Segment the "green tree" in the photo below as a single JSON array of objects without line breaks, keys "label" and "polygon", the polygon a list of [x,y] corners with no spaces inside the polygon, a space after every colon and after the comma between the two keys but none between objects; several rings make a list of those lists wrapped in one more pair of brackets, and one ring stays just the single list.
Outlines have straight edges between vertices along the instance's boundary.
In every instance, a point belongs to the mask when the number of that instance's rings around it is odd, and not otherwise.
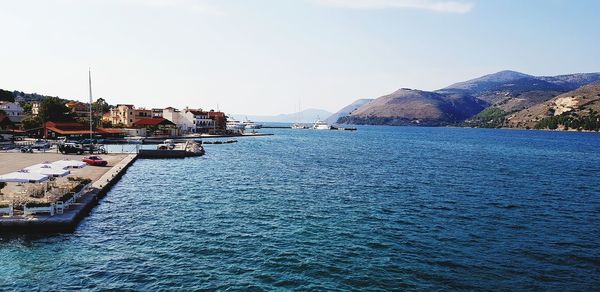
[{"label": "green tree", "polygon": [[36,116],[31,116],[22,120],[22,123],[24,130],[39,128],[42,126],[42,122],[40,117]]},{"label": "green tree", "polygon": [[14,97],[12,92],[0,89],[0,101],[5,101],[14,102]]},{"label": "green tree", "polygon": [[75,121],[72,112],[65,105],[65,101],[57,97],[46,97],[41,101],[39,112],[39,116],[43,122],[51,121],[56,122],[66,122]]}]

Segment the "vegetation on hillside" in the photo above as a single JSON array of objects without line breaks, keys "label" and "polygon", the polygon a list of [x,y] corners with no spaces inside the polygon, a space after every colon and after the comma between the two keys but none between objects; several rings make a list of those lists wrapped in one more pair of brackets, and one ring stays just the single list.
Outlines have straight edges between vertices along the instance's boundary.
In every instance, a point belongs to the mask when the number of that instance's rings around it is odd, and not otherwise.
[{"label": "vegetation on hillside", "polygon": [[5,101],[14,102],[13,92],[12,94],[12,92],[0,89],[0,101]]},{"label": "vegetation on hillside", "polygon": [[563,113],[559,115],[545,118],[540,121],[535,125],[535,129],[549,129],[554,130],[560,128],[566,130],[571,129],[593,131],[600,131],[600,117],[597,112],[591,110],[589,115],[581,115],[575,112],[569,112]]},{"label": "vegetation on hillside", "polygon": [[472,127],[487,128],[499,128],[504,125],[505,119],[508,113],[501,109],[496,107],[489,107],[481,112],[470,119],[464,122],[464,126]]}]

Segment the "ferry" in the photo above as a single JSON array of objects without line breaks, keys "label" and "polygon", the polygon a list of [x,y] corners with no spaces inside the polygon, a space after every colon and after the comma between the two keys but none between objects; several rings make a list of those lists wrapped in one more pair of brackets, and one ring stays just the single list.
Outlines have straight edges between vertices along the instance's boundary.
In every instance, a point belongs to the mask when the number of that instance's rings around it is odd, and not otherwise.
[{"label": "ferry", "polygon": [[330,130],[332,129],[331,125],[330,125],[323,121],[319,120],[317,120],[313,125],[313,127],[311,128],[318,130]]}]

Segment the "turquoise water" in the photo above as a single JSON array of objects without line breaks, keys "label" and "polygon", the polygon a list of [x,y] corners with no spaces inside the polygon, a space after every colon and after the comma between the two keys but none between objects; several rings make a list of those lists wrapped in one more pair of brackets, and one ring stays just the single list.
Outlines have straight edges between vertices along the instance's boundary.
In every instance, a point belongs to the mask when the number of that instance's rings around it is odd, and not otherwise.
[{"label": "turquoise water", "polygon": [[593,290],[600,286],[600,134],[446,128],[364,127],[355,132],[296,130],[270,130],[275,136],[238,139],[239,144],[207,145],[207,156],[180,160],[138,160],[121,180],[72,234],[31,237],[0,237],[0,289],[128,289],[143,290],[166,289],[343,289],[381,290],[404,289],[511,289]]}]

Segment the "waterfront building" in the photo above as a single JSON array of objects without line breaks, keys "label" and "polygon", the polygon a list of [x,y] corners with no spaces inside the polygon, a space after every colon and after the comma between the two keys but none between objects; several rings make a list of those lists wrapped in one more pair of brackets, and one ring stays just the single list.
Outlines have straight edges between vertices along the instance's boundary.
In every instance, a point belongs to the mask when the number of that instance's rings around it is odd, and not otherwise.
[{"label": "waterfront building", "polygon": [[197,133],[208,133],[210,129],[213,129],[215,125],[215,121],[209,117],[209,112],[206,112],[200,109],[190,109],[186,108],[183,112],[183,116],[186,121],[186,125],[191,125],[188,130],[188,132]]},{"label": "waterfront building", "polygon": [[89,103],[84,103],[76,101],[71,101],[67,103],[66,102],[65,106],[70,109],[70,110],[74,115],[77,118],[82,118],[90,120],[89,119]]},{"label": "waterfront building", "polygon": [[164,137],[176,136],[180,134],[179,130],[176,124],[171,121],[164,118],[151,118],[147,118],[141,119],[135,123],[132,128],[126,129],[127,133],[133,136],[142,136],[146,137],[153,136],[166,136]]},{"label": "waterfront building", "polygon": [[168,120],[175,124],[179,131],[183,133],[188,133],[194,126],[194,125],[191,120],[187,119],[184,113],[177,109],[172,107],[168,107],[163,110],[163,118]]},{"label": "waterfront building", "polygon": [[152,108],[152,118],[161,118],[163,117],[163,113],[164,109],[160,108]]},{"label": "waterfront building", "polygon": [[22,107],[16,103],[12,102],[4,101],[0,101],[0,110],[3,110],[6,114],[10,121],[14,123],[20,123],[24,117],[23,111],[24,113],[24,111]]},{"label": "waterfront building", "polygon": [[147,118],[152,117],[152,111],[147,109],[142,108],[136,109],[134,105],[128,104],[118,104],[116,107],[110,110],[110,116],[103,116],[103,120],[109,122],[116,127],[122,127],[129,128],[133,127],[136,122],[143,119]]},{"label": "waterfront building", "polygon": [[[44,122],[43,133],[44,138],[54,138],[65,137],[70,139],[77,138],[89,138],[90,132],[89,125],[75,122],[54,122],[50,121],[45,123]],[[96,137],[100,137],[104,138],[109,137],[122,137],[124,133],[121,129],[107,128],[97,128],[92,131],[92,135]]]}]

